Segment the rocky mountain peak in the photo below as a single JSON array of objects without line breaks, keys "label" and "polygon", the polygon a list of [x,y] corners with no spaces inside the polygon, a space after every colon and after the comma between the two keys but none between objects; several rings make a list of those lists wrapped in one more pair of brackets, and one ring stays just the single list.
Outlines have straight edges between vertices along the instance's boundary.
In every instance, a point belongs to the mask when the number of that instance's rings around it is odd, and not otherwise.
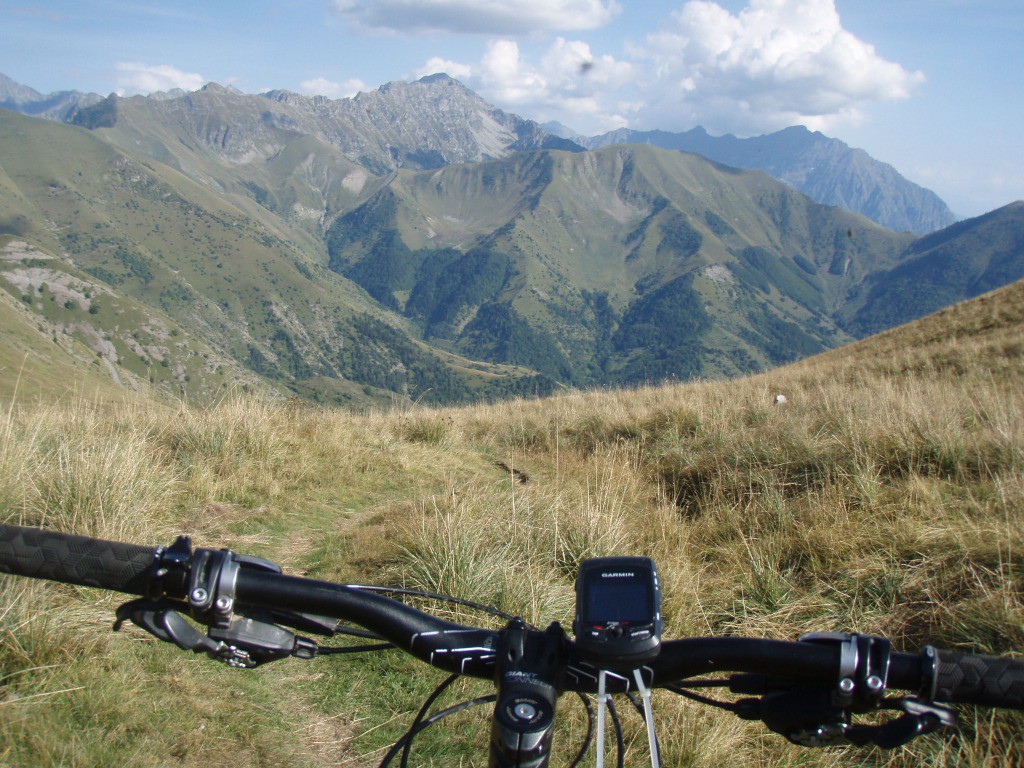
[{"label": "rocky mountain peak", "polygon": [[[441,71],[411,82],[395,81],[351,98],[333,99],[276,89],[260,95],[246,95],[232,87],[210,82],[194,93],[170,92],[139,99],[146,107],[132,109],[138,120],[166,125],[174,123],[216,153],[238,158],[269,157],[298,135],[310,135],[339,149],[347,158],[380,175],[398,169],[433,169],[449,164],[503,158],[512,152],[545,149],[580,151],[618,143],[641,143],[691,152],[733,167],[762,170],[819,202],[858,212],[887,228],[923,234],[946,226],[956,219],[943,201],[930,191],[913,184],[891,167],[837,140],[799,126],[758,137],[712,136],[700,126],[684,133],[620,129],[599,137],[582,138],[563,126],[544,126],[498,109],[455,78]],[[95,128],[110,127],[119,119],[116,100],[69,91],[44,96],[0,74],[0,106],[27,114]],[[210,114],[210,120],[187,119],[174,111]]]},{"label": "rocky mountain peak", "polygon": [[[20,84],[0,72],[0,106],[7,108],[13,108],[14,105],[22,104],[42,99],[43,95],[31,88]],[[7,107],[8,103],[12,105],[11,107]]]}]

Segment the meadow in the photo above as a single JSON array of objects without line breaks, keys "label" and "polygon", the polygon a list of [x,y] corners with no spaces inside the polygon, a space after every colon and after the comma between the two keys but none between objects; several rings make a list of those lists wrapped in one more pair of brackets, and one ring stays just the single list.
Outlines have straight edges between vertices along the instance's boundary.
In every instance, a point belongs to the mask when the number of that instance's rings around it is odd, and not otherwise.
[{"label": "meadow", "polygon": [[[769,373],[731,381],[704,381],[446,409],[403,407],[362,413],[238,395],[208,407],[81,398],[53,403],[6,402],[0,420],[0,520],[151,545],[188,533],[196,546],[223,547],[274,559],[290,573],[338,581],[402,584],[490,603],[541,626],[555,620],[571,625],[575,566],[589,555],[642,554],[655,558],[663,577],[667,637],[730,634],[791,639],[809,631],[853,631],[890,636],[899,651],[929,645],[998,654],[1024,651],[1024,294],[1017,285],[891,332]],[[255,671],[235,671],[156,641],[134,627],[110,633],[119,595],[5,576],[0,582],[0,765],[375,766],[442,676],[397,653],[281,661]],[[665,766],[995,766],[1024,764],[1023,718],[1018,714],[963,707],[960,732],[923,738],[894,753],[856,747],[801,750],[766,729],[662,692],[654,700]],[[485,766],[487,714],[475,709],[427,732],[412,764]],[[568,764],[586,725],[581,706],[566,696],[561,703],[555,766]],[[630,766],[647,760],[639,717],[625,712]],[[466,680],[450,697],[483,695],[488,685]],[[479,623],[491,620],[449,606],[440,611]]]}]

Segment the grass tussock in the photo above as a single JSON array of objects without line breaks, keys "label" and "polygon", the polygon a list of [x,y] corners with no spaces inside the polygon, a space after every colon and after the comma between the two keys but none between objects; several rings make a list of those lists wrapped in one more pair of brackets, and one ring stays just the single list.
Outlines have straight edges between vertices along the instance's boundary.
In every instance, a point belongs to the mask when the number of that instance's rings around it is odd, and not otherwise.
[{"label": "grass tussock", "polygon": [[[1,519],[153,545],[186,531],[202,546],[227,546],[280,560],[293,572],[324,578],[391,582],[489,603],[539,625],[571,622],[574,574],[581,560],[595,555],[644,554],[657,560],[664,581],[667,635],[739,634],[790,639],[808,631],[855,631],[889,635],[899,649],[915,650],[925,643],[989,653],[1021,652],[1024,639],[1024,363],[1000,325],[972,324],[970,334],[917,329],[913,348],[900,351],[888,336],[759,377],[452,409],[416,409],[362,415],[237,397],[206,409],[127,406],[9,407],[0,423],[0,513]],[[179,764],[374,766],[440,677],[401,657],[281,662],[264,672],[232,673],[129,630],[114,637],[107,632],[116,596],[8,578],[0,593],[0,765],[155,763],[168,754]],[[971,767],[1024,763],[1020,716],[967,709],[959,735],[924,739],[893,753],[849,749],[806,752],[728,715],[659,694],[655,703],[666,764],[740,766],[858,765]],[[481,765],[487,730],[480,717],[463,715],[418,746],[418,765]],[[579,705],[563,701],[556,765],[567,764],[585,727]],[[627,715],[632,765],[646,761],[637,720]],[[487,684],[466,682],[462,695],[482,695]],[[784,407],[771,405],[777,391],[788,397]]]}]

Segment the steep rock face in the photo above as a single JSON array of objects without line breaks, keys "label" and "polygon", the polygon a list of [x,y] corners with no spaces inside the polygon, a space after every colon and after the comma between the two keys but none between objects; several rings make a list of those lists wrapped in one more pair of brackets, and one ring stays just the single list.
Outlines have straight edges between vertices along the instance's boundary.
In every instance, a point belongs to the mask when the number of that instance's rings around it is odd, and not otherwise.
[{"label": "steep rock face", "polygon": [[905,179],[892,166],[876,160],[862,150],[852,148],[840,141],[797,125],[772,134],[744,139],[729,135],[714,138],[701,127],[681,134],[659,131],[639,132],[622,129],[596,137],[578,140],[589,148],[618,143],[642,143],[699,154],[712,160],[736,167],[762,170],[773,177],[790,185],[817,201],[860,213],[888,229],[926,234],[952,224],[956,218],[944,202],[932,192]]},{"label": "steep rock face", "polygon": [[[323,138],[338,146],[352,159],[392,168],[430,169],[453,163],[475,162],[503,157],[513,151],[549,148],[582,150],[577,144],[550,135],[537,124],[497,109],[457,81],[445,75],[433,75],[412,83],[394,82],[368,93],[360,93],[351,99],[332,100],[321,97],[306,97],[284,91],[272,91],[266,97],[288,105],[310,122],[323,126]],[[330,129],[335,125],[346,130]]]},{"label": "steep rock face", "polygon": [[235,163],[273,157],[281,148],[299,136],[312,136],[338,149],[345,157],[382,176],[398,168],[431,169],[450,164],[500,158],[514,151],[548,148],[583,150],[577,144],[550,135],[536,123],[500,111],[453,79],[440,74],[411,83],[391,83],[349,99],[304,96],[286,91],[273,91],[260,95],[249,95],[211,83],[198,91],[175,96],[112,98],[79,112],[73,120],[87,127],[114,127],[109,120],[96,121],[97,113],[109,113],[115,100],[119,119],[142,131],[170,130]]}]

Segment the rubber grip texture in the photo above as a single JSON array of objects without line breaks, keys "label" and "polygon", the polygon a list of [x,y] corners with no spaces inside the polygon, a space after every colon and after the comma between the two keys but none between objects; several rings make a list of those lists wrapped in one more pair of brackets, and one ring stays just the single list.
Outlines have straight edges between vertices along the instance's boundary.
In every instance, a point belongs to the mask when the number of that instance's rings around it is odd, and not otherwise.
[{"label": "rubber grip texture", "polygon": [[140,595],[146,594],[151,572],[156,561],[156,549],[51,531],[12,525],[0,525],[0,572],[101,588]]},{"label": "rubber grip texture", "polygon": [[937,685],[935,699],[939,701],[967,703],[986,706],[1024,710],[1024,660],[1019,659],[959,653],[940,649],[937,653]]}]

